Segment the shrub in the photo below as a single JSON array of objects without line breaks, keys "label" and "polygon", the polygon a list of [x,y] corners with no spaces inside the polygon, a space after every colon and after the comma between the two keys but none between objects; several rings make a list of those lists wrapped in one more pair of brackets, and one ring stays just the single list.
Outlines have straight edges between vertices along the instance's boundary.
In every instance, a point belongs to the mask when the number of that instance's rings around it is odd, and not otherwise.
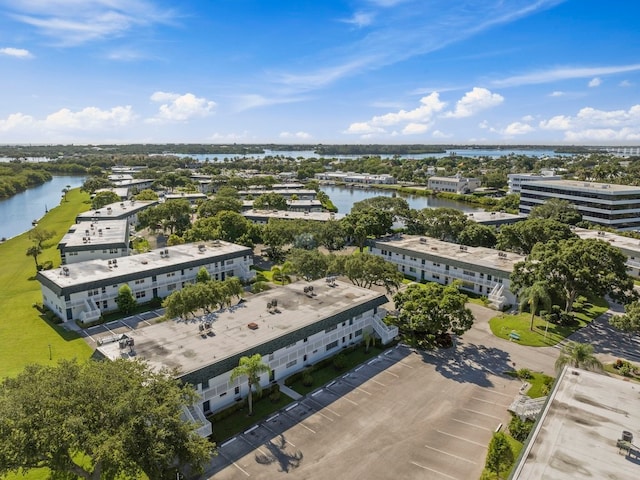
[{"label": "shrub", "polygon": [[302,377],[302,379],[303,385],[308,387],[313,385],[313,377],[310,372],[305,372]]},{"label": "shrub", "polygon": [[628,362],[624,362],[624,363],[619,369],[619,373],[624,376],[630,376],[631,374],[631,366]]},{"label": "shrub", "polygon": [[271,389],[271,393],[269,394],[269,398],[272,403],[276,403],[279,401],[281,394],[280,390],[280,386],[276,383]]},{"label": "shrub", "polygon": [[256,282],[252,284],[251,289],[252,293],[259,293],[268,290],[270,288],[266,282],[262,281],[256,281]]},{"label": "shrub", "polygon": [[517,371],[517,374],[518,378],[523,379],[529,379],[533,378],[533,374],[532,374],[531,370],[530,370],[526,368],[522,368]]},{"label": "shrub", "polygon": [[53,267],[53,262],[50,260],[46,260],[42,265],[42,270],[51,270]]},{"label": "shrub", "polygon": [[625,362],[621,359],[617,359],[614,365],[614,368],[617,369],[621,368]]},{"label": "shrub", "polygon": [[341,370],[345,368],[347,364],[347,360],[345,354],[341,353],[333,357],[333,365],[336,370]]},{"label": "shrub", "polygon": [[518,416],[513,416],[508,426],[509,432],[512,437],[520,442],[524,442],[527,438],[535,423],[534,421],[528,420],[523,421]]}]

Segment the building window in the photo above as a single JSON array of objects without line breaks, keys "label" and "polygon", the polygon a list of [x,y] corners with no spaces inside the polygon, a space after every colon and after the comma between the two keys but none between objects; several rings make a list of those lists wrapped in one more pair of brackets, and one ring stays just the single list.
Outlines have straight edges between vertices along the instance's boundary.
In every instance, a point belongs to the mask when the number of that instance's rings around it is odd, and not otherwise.
[{"label": "building window", "polygon": [[235,395],[239,395],[240,393],[240,387],[238,386],[237,385],[234,389],[234,393]]},{"label": "building window", "polygon": [[285,367],[285,368],[289,369],[288,368],[292,367],[297,364],[297,360],[293,360],[293,361],[288,362]]},{"label": "building window", "polygon": [[219,397],[223,397],[227,395],[227,392],[224,392],[220,394]]},{"label": "building window", "polygon": [[332,331],[337,329],[337,325],[338,324],[334,325],[326,329],[325,328],[325,333],[328,333]]},{"label": "building window", "polygon": [[359,330],[356,330],[354,334],[356,338],[357,337],[358,337],[362,335],[362,329],[357,329]]},{"label": "building window", "polygon": [[135,284],[140,284],[144,283],[145,279],[137,279],[139,280],[135,280]]},{"label": "building window", "polygon": [[209,389],[210,385],[209,384],[209,379],[207,379],[203,381],[202,386],[202,390],[204,390]]},{"label": "building window", "polygon": [[176,284],[171,284],[167,285],[167,291],[172,291],[176,289]]},{"label": "building window", "polygon": [[137,291],[135,295],[137,299],[138,299],[146,297],[146,292],[144,291],[139,291],[138,293]]},{"label": "building window", "polygon": [[210,408],[210,401],[208,400],[202,403],[203,412],[205,412],[206,413],[211,411]]},{"label": "building window", "polygon": [[338,341],[336,340],[326,345],[326,351],[328,351],[338,346]]},{"label": "building window", "polygon": [[107,309],[108,307],[108,302],[109,301],[105,300],[103,302],[103,309]]}]

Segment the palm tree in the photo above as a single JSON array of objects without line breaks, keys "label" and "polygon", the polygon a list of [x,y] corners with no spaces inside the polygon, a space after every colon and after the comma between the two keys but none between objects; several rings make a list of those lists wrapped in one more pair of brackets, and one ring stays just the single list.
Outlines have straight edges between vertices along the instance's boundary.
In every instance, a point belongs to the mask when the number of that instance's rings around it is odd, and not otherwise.
[{"label": "palm tree", "polygon": [[249,390],[248,397],[249,415],[253,414],[252,392],[254,385],[259,396],[261,390],[259,374],[271,371],[269,365],[262,362],[262,358],[260,354],[255,354],[250,357],[244,356],[240,358],[238,366],[233,369],[230,379],[230,383],[240,376],[247,376]]},{"label": "palm tree", "polygon": [[601,370],[603,366],[601,362],[593,355],[594,349],[591,344],[583,344],[575,342],[570,342],[563,346],[561,353],[555,363],[555,368],[557,372],[561,371],[565,365],[577,368],[581,368],[587,370]]},{"label": "palm tree", "polygon": [[518,295],[521,299],[520,308],[521,312],[526,304],[529,306],[531,313],[530,330],[533,331],[534,321],[535,315],[539,306],[544,306],[547,310],[550,309],[551,300],[547,283],[543,281],[536,281],[531,286],[523,288]]},{"label": "palm tree", "polygon": [[33,245],[27,249],[26,254],[28,256],[32,256],[34,259],[36,267],[37,270],[39,266],[38,261],[38,257],[42,252],[42,250],[40,246],[36,244]]}]

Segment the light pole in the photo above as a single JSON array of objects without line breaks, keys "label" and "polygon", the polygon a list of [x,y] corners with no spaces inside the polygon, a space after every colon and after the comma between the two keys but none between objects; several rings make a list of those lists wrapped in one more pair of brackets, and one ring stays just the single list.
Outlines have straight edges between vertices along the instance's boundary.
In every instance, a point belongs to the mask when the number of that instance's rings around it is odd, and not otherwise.
[{"label": "light pole", "polygon": [[52,353],[51,344],[48,344],[49,352],[49,360],[52,360]]}]

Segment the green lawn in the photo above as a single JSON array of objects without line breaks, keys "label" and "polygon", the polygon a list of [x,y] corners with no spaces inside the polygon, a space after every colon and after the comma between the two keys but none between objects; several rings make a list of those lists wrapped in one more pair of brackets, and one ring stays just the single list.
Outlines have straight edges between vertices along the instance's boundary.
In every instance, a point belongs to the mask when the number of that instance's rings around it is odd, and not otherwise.
[{"label": "green lawn", "polygon": [[[0,303],[3,315],[0,321],[0,378],[15,375],[21,371],[26,364],[49,362],[49,348],[53,361],[63,358],[87,359],[92,352],[88,345],[78,336],[43,320],[38,311],[32,306],[37,302],[42,303],[40,284],[35,280],[36,269],[33,257],[26,256],[26,251],[32,243],[28,236],[28,232],[0,244],[0,257],[3,261],[3,267],[0,273]],[[81,193],[78,188],[67,193],[67,201],[63,201],[60,206],[51,209],[39,223],[39,227],[56,232],[56,236],[45,243],[43,252],[38,259],[41,264],[50,259],[57,267],[60,263],[60,256],[56,246],[71,224],[75,222],[76,214],[90,208],[88,193]]]},{"label": "green lawn", "polygon": [[[271,415],[285,406],[293,402],[293,399],[281,392],[278,402],[273,402],[265,395],[256,401],[254,396],[254,402],[253,407],[254,411],[252,416],[248,416],[248,406],[242,409],[219,421],[212,421],[213,429],[213,439],[218,445],[227,439],[241,432],[246,430],[251,426],[260,421],[267,418]],[[210,421],[213,418],[209,417]]]},{"label": "green lawn", "polygon": [[337,378],[339,376],[383,352],[386,349],[376,346],[370,346],[369,351],[365,353],[365,348],[363,344],[354,350],[349,351],[344,354],[346,359],[345,367],[337,371],[331,362],[326,366],[312,371],[311,373],[313,380],[312,385],[308,386],[303,385],[301,378],[289,386],[295,391],[302,395],[305,395]]},{"label": "green lawn", "polygon": [[585,326],[597,317],[607,311],[608,305],[604,299],[590,299],[590,303],[586,304],[582,310],[574,312],[578,323],[574,326],[561,326],[546,322],[538,316],[535,317],[533,331],[530,330],[530,313],[510,314],[502,314],[491,319],[489,323],[492,333],[498,337],[508,340],[511,332],[515,332],[521,337],[517,342],[523,345],[539,347],[555,345],[577,330]]},{"label": "green lawn", "polygon": [[531,385],[527,393],[525,394],[531,398],[538,398],[547,395],[548,391],[553,383],[553,378],[546,375],[542,373],[538,373],[532,372],[533,378],[525,380]]}]

